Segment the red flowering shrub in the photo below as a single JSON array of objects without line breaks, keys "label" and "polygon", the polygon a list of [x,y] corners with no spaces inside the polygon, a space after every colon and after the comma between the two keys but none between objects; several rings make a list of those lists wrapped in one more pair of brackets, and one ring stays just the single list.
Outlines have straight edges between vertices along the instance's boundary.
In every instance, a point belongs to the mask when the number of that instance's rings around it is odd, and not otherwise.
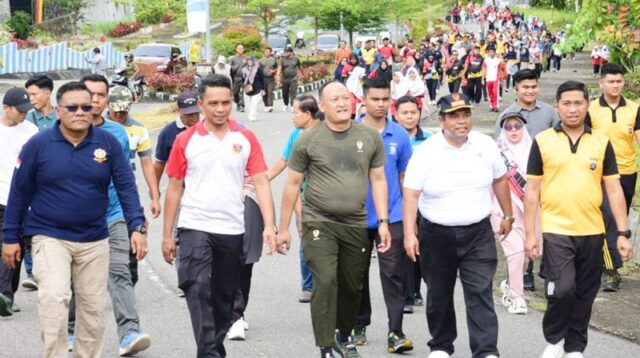
[{"label": "red flowering shrub", "polygon": [[178,93],[192,89],[195,81],[194,77],[195,73],[193,70],[175,74],[164,74],[160,73],[144,78],[147,85],[157,92],[174,93]]},{"label": "red flowering shrub", "polygon": [[299,81],[302,83],[308,83],[329,77],[330,73],[329,65],[324,63],[320,63],[313,65],[309,66],[301,67],[298,73]]},{"label": "red flowering shrub", "polygon": [[175,17],[174,16],[171,12],[166,12],[168,13],[165,13],[161,16],[160,21],[162,23],[169,23],[173,21]]},{"label": "red flowering shrub", "polygon": [[13,37],[9,40],[12,42],[15,42],[19,50],[20,49],[36,49],[40,46],[36,39],[31,38],[27,38],[26,40],[21,39],[16,36],[15,32],[12,32]]},{"label": "red flowering shrub", "polygon": [[110,31],[109,36],[114,37],[120,37],[133,33],[137,32],[142,27],[142,23],[135,21],[136,22],[124,23],[120,23],[117,25]]}]

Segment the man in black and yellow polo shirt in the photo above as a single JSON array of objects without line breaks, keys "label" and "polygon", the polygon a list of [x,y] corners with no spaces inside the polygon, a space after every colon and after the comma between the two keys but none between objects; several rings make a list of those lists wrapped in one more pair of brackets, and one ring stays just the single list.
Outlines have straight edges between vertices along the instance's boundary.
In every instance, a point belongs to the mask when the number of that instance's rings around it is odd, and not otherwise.
[{"label": "man in black and yellow polo shirt", "polygon": [[630,259],[634,251],[628,238],[631,233],[627,228],[624,198],[613,148],[606,136],[593,132],[584,122],[589,105],[587,88],[582,82],[568,81],[559,86],[556,96],[558,111],[561,123],[537,135],[532,146],[527,169],[528,177],[525,198],[525,228],[526,232],[525,249],[528,256],[532,259],[539,254],[535,228],[536,213],[540,204],[544,243],[545,287],[548,306],[543,321],[543,332],[548,345],[541,358],[561,357],[567,351],[566,357],[581,357],[587,343],[587,331],[593,302],[599,289],[603,262],[604,225],[601,211],[603,182],[618,229],[617,249],[624,260]]},{"label": "man in black and yellow polo shirt", "polygon": [[[600,98],[591,102],[587,119],[585,123],[593,128],[593,131],[607,136],[612,144],[615,153],[626,204],[627,214],[634,195],[637,177],[636,155],[633,145],[634,138],[640,142],[640,106],[626,99],[621,95],[624,85],[623,68],[619,64],[609,63],[602,66],[599,84],[604,93]],[[606,196],[605,195],[602,209],[606,228],[607,248],[605,252],[605,266],[606,270],[603,279],[603,291],[616,292],[620,282],[620,276],[616,270],[622,266],[623,262],[616,248],[617,230]]]}]

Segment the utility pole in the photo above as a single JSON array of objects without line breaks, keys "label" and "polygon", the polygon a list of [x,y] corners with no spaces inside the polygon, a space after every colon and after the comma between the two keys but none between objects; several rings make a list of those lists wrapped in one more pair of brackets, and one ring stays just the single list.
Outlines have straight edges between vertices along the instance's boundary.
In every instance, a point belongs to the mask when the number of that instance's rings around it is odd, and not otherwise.
[{"label": "utility pole", "polygon": [[205,62],[208,63],[211,61],[211,26],[210,3],[211,2],[207,1],[206,21],[205,42],[206,40],[205,55]]},{"label": "utility pole", "polygon": [[[343,40],[344,40],[344,32],[343,17],[343,13],[341,10],[340,15],[340,39]],[[352,45],[350,44],[349,44],[350,46]]]}]

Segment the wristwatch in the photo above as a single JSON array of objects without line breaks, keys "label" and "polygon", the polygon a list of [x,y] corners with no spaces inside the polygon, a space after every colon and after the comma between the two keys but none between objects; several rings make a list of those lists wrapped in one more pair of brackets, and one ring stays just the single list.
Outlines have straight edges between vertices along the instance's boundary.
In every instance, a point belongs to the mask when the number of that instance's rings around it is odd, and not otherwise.
[{"label": "wristwatch", "polygon": [[385,219],[380,219],[378,220],[378,224],[384,224],[382,223],[390,224],[390,219],[388,218],[383,218]]},{"label": "wristwatch", "polygon": [[617,234],[619,236],[623,236],[627,238],[631,238],[632,234],[631,230],[627,230],[625,231],[618,231]]},{"label": "wristwatch", "polygon": [[509,216],[505,215],[504,217],[503,215],[503,220],[509,221],[512,225],[514,223],[515,219],[513,216]]},{"label": "wristwatch", "polygon": [[143,224],[141,225],[137,225],[139,226],[135,227],[133,231],[136,232],[138,232],[144,235],[145,234],[147,234],[147,227]]}]

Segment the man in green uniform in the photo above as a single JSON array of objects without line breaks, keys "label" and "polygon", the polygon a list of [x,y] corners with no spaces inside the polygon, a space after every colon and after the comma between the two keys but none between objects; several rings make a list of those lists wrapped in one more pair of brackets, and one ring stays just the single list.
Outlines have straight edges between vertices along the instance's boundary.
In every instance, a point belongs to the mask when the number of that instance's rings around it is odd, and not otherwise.
[{"label": "man in green uniform", "polygon": [[293,210],[303,179],[307,182],[303,202],[303,234],[302,238],[303,252],[313,276],[314,289],[311,304],[312,320],[316,344],[321,350],[321,358],[334,357],[360,357],[349,335],[355,325],[360,303],[364,276],[373,242],[367,237],[367,213],[365,207],[368,183],[371,182],[372,194],[380,224],[378,230],[381,239],[377,252],[386,252],[390,245],[389,221],[387,203],[387,186],[384,169],[385,159],[384,146],[380,134],[372,128],[351,120],[351,96],[346,86],[337,82],[331,82],[323,87],[320,93],[320,108],[325,114],[325,121],[302,133],[295,145],[288,163],[289,172],[282,200],[280,228],[277,247],[280,253],[285,253],[289,248],[291,239],[288,231]]}]

